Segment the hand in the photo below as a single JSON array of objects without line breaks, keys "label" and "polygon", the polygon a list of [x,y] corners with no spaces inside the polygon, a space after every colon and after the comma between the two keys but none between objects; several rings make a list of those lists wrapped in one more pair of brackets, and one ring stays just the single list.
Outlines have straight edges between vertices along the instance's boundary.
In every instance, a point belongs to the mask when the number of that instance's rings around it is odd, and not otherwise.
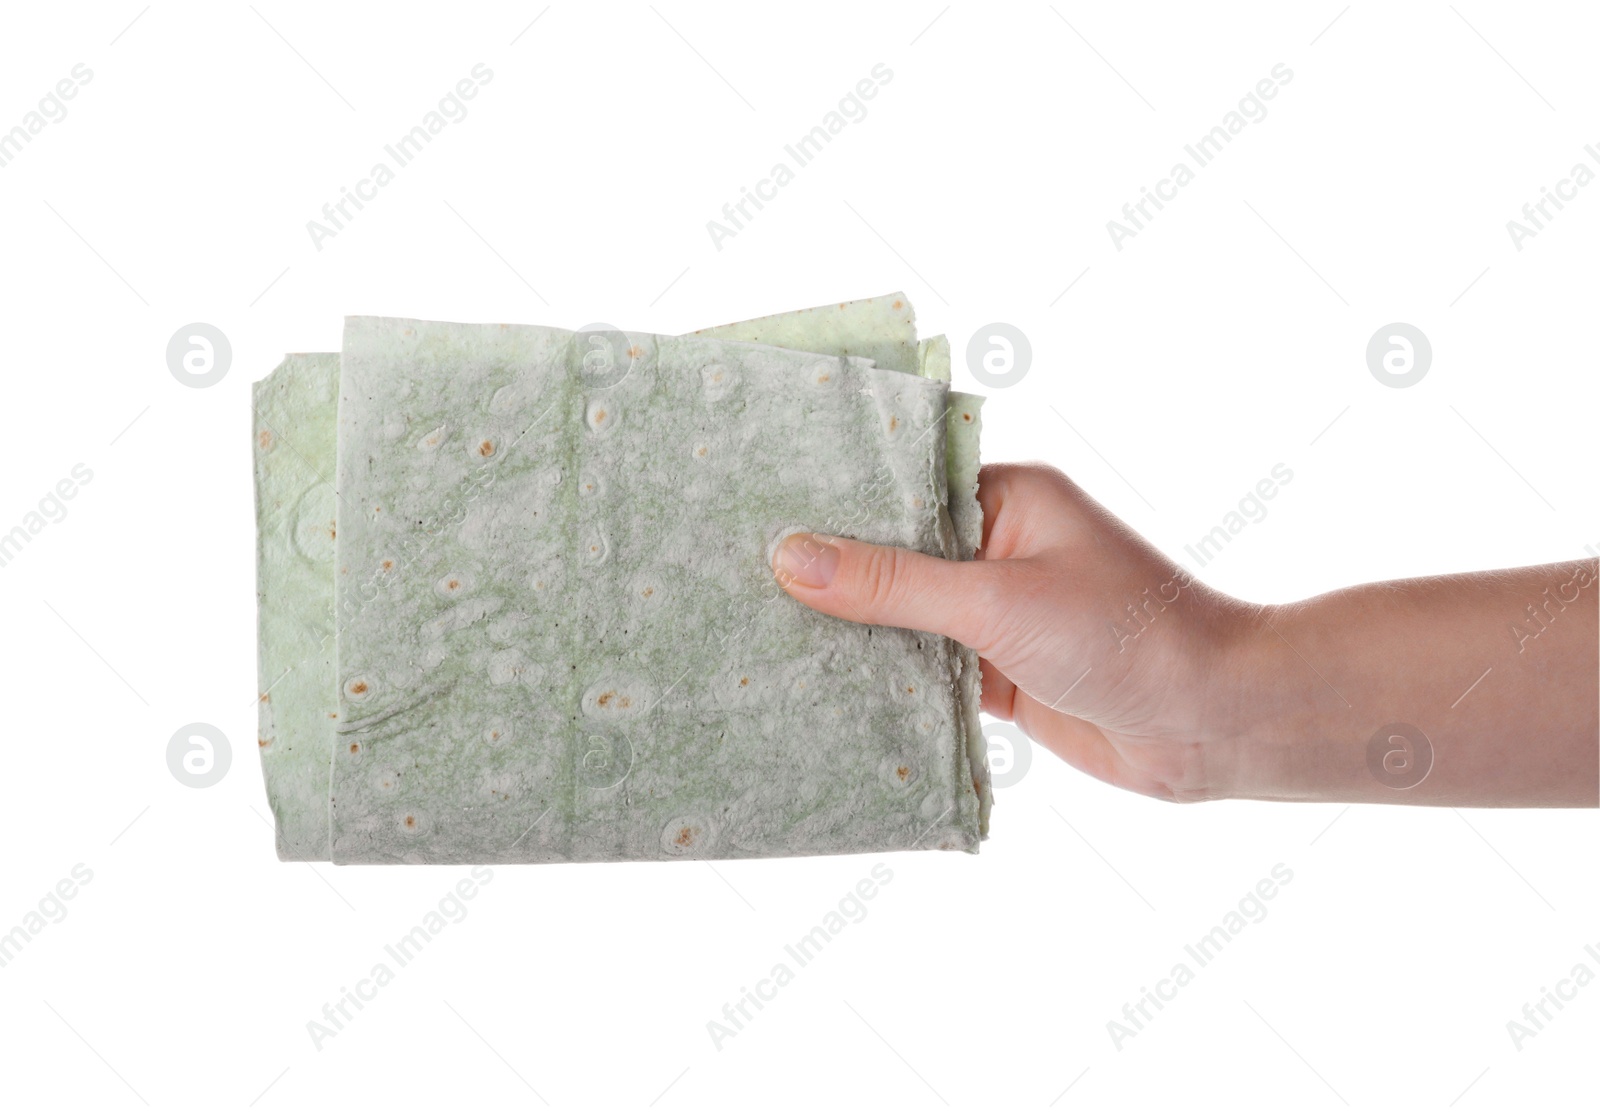
[{"label": "hand", "polygon": [[1172,800],[1207,799],[1227,794],[1224,741],[1203,729],[1220,725],[1206,712],[1226,703],[1216,669],[1230,641],[1248,620],[1250,608],[1194,581],[1058,471],[1041,466],[991,465],[981,473],[979,495],[985,518],[983,543],[975,562],[946,561],[915,552],[816,535],[793,535],[780,548],[775,567],[787,591],[805,604],[843,619],[931,631],[954,638],[980,653],[984,711],[999,719],[1014,720],[1033,738],[1078,768],[1117,786]]},{"label": "hand", "polygon": [[[773,565],[781,585],[800,602],[841,619],[924,630],[955,638],[981,655],[984,711],[1009,721],[1077,768],[1119,787],[1174,801],[1238,798],[1465,804],[1594,805],[1600,789],[1597,701],[1597,576],[1593,561],[1366,586],[1283,607],[1247,604],[1195,581],[1058,471],[1040,465],[992,465],[982,470],[979,491],[986,526],[977,561],[955,561],[839,538],[796,533],[779,546]],[[1374,773],[1368,750],[1376,731],[1395,722],[1414,724],[1431,740],[1421,782],[1405,785]],[[1544,602],[1543,630],[1525,616],[1525,606]],[[1506,633],[1519,618],[1538,640]],[[1488,668],[1495,679],[1459,697]]]}]

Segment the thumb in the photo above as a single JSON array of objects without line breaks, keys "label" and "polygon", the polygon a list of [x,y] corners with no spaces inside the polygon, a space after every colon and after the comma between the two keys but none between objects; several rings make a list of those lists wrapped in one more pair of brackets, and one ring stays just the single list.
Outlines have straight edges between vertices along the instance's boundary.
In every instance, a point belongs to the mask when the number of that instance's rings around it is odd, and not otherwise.
[{"label": "thumb", "polygon": [[773,566],[778,583],[793,597],[820,612],[851,621],[926,631],[950,637],[970,647],[979,649],[993,580],[983,562],[946,560],[914,551],[818,534],[796,533],[785,538],[774,553]]}]

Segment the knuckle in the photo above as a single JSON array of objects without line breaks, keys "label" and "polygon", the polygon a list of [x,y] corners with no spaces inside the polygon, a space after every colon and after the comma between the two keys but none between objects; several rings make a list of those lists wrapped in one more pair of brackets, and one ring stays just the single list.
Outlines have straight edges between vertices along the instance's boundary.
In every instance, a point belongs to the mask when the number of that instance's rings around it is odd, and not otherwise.
[{"label": "knuckle", "polygon": [[857,600],[873,617],[892,611],[901,595],[905,576],[905,558],[901,550],[891,547],[871,546],[863,553],[854,578]]},{"label": "knuckle", "polygon": [[1012,593],[1002,582],[1004,576],[997,574],[1000,570],[973,563],[970,568],[968,596],[972,609],[981,616],[996,616],[1006,609]]},{"label": "knuckle", "polygon": [[1004,584],[1005,577],[1001,568],[981,562],[971,562],[963,567],[964,580],[960,612],[964,620],[955,636],[967,646],[982,651],[989,649],[999,640],[1013,593]]}]

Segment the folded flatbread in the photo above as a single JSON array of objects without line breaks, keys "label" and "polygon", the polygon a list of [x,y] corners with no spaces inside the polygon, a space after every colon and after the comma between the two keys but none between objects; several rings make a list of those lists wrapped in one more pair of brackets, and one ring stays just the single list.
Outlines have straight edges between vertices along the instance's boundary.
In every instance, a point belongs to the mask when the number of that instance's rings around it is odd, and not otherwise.
[{"label": "folded flatbread", "polygon": [[292,355],[255,388],[262,761],[282,859],[356,863],[522,862],[742,857],[932,848],[976,850],[990,808],[974,653],[934,634],[847,623],[810,611],[780,591],[769,570],[771,547],[788,532],[813,529],[968,560],[982,537],[976,489],[979,400],[949,391],[949,350],[942,337],[919,342],[905,297],[890,295],[674,336],[351,317],[340,355]]}]

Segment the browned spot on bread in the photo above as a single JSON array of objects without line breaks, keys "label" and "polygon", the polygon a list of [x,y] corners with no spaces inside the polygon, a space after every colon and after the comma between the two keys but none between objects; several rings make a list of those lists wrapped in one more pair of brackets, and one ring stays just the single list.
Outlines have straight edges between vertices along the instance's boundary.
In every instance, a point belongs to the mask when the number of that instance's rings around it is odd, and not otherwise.
[{"label": "browned spot on bread", "polygon": [[494,454],[495,447],[492,441],[486,439],[479,444],[478,451],[481,457],[488,457]]},{"label": "browned spot on bread", "polygon": [[619,700],[619,707],[625,709],[632,706],[632,701],[630,697],[622,696]]},{"label": "browned spot on bread", "polygon": [[270,429],[263,429],[259,435],[258,442],[261,448],[264,450],[270,449],[273,439],[273,435]]},{"label": "browned spot on bread", "polygon": [[893,432],[898,428],[899,420],[897,415],[891,415],[889,423],[889,431]]},{"label": "browned spot on bread", "polygon": [[365,693],[368,689],[368,684],[364,681],[358,681],[350,686],[351,693],[358,695]]},{"label": "browned spot on bread", "polygon": [[596,701],[598,706],[603,707],[607,707],[611,701],[616,695],[615,691],[607,691],[599,696]]},{"label": "browned spot on bread", "polygon": [[892,309],[897,310],[903,308],[904,303],[900,300],[896,300],[892,305]]},{"label": "browned spot on bread", "polygon": [[964,412],[961,413],[961,418],[964,423],[970,423],[973,419],[973,415],[969,412]]},{"label": "browned spot on bread", "polygon": [[270,744],[270,740],[266,739],[258,739],[258,747],[265,747]]},{"label": "browned spot on bread", "polygon": [[746,676],[740,678],[740,686],[744,687],[748,686],[750,682],[749,678]]},{"label": "browned spot on bread", "polygon": [[643,597],[648,598],[654,594],[654,589],[655,588],[648,586],[643,589],[642,593]]},{"label": "browned spot on bread", "polygon": [[414,829],[416,824],[415,816],[407,815],[404,820],[404,825],[409,829]]},{"label": "browned spot on bread", "polygon": [[674,840],[675,844],[684,847],[688,847],[693,841],[693,828],[686,826],[681,828]]},{"label": "browned spot on bread", "polygon": [[637,345],[632,345],[627,350],[627,354],[630,358],[635,359],[639,358],[642,354],[642,348]]},{"label": "browned spot on bread", "polygon": [[349,752],[353,754],[358,753],[360,749],[359,743],[351,743],[349,746]]},{"label": "browned spot on bread", "polygon": [[382,562],[382,567],[385,572],[393,569],[394,564],[393,560],[386,560]]},{"label": "browned spot on bread", "polygon": [[905,781],[908,777],[910,771],[908,766],[899,765],[896,770],[897,775],[901,781]]}]

